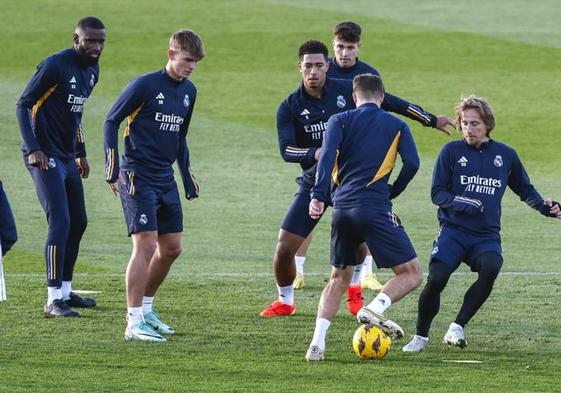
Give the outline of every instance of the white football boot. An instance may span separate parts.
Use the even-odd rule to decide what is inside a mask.
[[[389,336],[393,339],[399,339],[404,336],[404,332],[402,328],[396,323],[383,317],[383,316],[374,312],[366,307],[362,307],[357,314],[357,319],[360,323],[365,324],[372,324],[378,326]]]
[[[318,345],[313,345],[311,346],[310,346],[306,353],[305,358],[307,361],[320,361],[324,360],[324,358],[325,350],[320,349]]]
[[[420,352],[424,350],[428,343],[429,339],[428,337],[423,337],[418,335],[414,335],[410,342],[402,348],[403,353],[404,352],[413,353]]]
[[[464,349],[467,345],[467,341],[465,338],[463,327],[453,322],[450,325],[448,330],[443,339],[443,343],[447,344],[451,346],[456,346]]]

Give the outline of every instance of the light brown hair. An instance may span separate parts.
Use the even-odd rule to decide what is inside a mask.
[[[169,40],[169,47],[172,49],[177,51],[182,50],[187,52],[197,60],[201,60],[205,55],[205,51],[203,43],[199,36],[193,31],[189,29],[181,29],[172,34]]]
[[[489,104],[485,98],[474,95],[470,95],[470,96],[462,98],[455,108],[457,120],[457,124],[461,125],[462,118],[461,117],[463,112],[468,109],[473,109],[477,111],[485,124],[487,130],[487,134],[495,128],[495,119],[491,108]]]

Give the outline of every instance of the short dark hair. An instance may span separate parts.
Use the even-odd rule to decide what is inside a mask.
[[[103,23],[98,18],[93,16],[89,16],[89,17],[82,18],[82,19],[78,21],[78,23],[76,27],[78,29],[84,30],[87,28],[95,29],[96,30],[100,30],[105,29],[105,27]]]
[[[477,111],[482,119],[486,126],[487,132],[487,136],[495,127],[495,119],[490,106],[488,102],[485,98],[474,95],[470,95],[470,96],[462,98],[456,107],[457,124],[461,127],[462,115],[463,112],[468,109],[473,109]]]
[[[310,40],[303,43],[300,47],[298,53],[298,57],[301,62],[304,55],[309,54],[322,54],[327,62],[328,56],[328,49],[326,45],[320,41],[316,40]]]
[[[353,43],[357,43],[360,42],[361,36],[361,27],[357,23],[350,21],[346,21],[340,23],[336,25],[333,32],[334,38]]]
[[[373,98],[382,97],[384,94],[384,86],[381,78],[377,75],[367,73],[363,74],[359,74],[353,78],[353,92],[358,95],[365,98]]]
[[[200,37],[193,31],[189,29],[181,29],[172,34],[169,40],[169,47],[177,51],[182,50],[187,52],[198,60],[200,60],[205,56],[205,52],[204,45]]]

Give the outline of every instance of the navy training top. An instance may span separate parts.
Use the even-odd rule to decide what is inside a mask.
[[[106,161],[106,182],[113,183],[118,179],[119,173],[118,144],[118,131],[120,123],[126,118],[127,122],[124,132],[124,152],[122,158],[121,169],[134,173],[138,177],[154,184],[167,184],[173,181],[173,170],[172,165],[177,159],[187,198],[198,192],[198,185],[190,169],[189,151],[186,138],[196,98],[197,91],[195,85],[187,79],[179,81],[172,78],[162,69],[139,77],[128,84],[111,107],[104,124],[104,142]]]
[[[327,122],[333,114],[356,108],[352,97],[352,80],[347,80],[327,78],[321,98],[313,97],[307,94],[302,83],[299,88],[285,99],[278,108],[277,115],[277,129],[280,152],[283,159],[288,162],[299,163],[303,171],[302,177],[298,178],[298,182],[310,187],[314,185],[316,165],[315,151],[322,146],[323,134],[327,126]],[[417,121],[426,126],[435,123],[435,116],[425,111],[418,106],[386,92],[382,109],[405,116]]]
[[[462,229],[477,235],[490,235],[499,240],[500,236],[501,201],[507,186],[527,204],[546,216],[550,216],[548,207],[544,204],[544,200],[531,183],[528,175],[515,150],[505,144],[492,140],[484,143],[479,147],[470,146],[464,139],[450,142],[444,145],[437,159],[433,173],[431,195],[433,203],[439,207],[437,215],[441,225]]]
[[[381,109],[373,103],[366,103],[355,109],[332,116],[328,123],[318,167],[316,183],[312,190],[312,198],[325,202],[329,200],[330,189],[333,179],[334,189],[332,194],[333,208],[349,208],[363,206],[392,209],[390,200],[398,196],[413,178],[419,168],[420,162],[413,137],[406,123]],[[399,174],[392,185],[387,184],[395,164],[398,153],[403,163]]]
[[[99,64],[89,65],[72,47],[56,53],[45,59],[39,64],[35,73],[30,80],[17,103],[16,114],[23,140],[21,147],[22,151],[27,155],[40,149],[46,155],[64,159],[80,157],[85,157],[86,153],[81,122],[84,106],[99,78]]]

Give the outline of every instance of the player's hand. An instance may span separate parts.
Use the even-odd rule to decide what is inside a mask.
[[[119,193],[118,184],[118,180],[112,183],[108,183],[112,192],[113,192],[114,196],[117,196]]]
[[[455,121],[451,118],[447,116],[442,115],[437,117],[436,122],[436,129],[437,129],[446,134],[450,136],[452,133],[446,128],[449,126],[453,127],[455,131],[456,129],[457,131],[457,125]]]
[[[79,170],[80,176],[84,179],[88,178],[90,172],[90,168],[87,160],[86,157],[80,157],[75,160],[77,166]]]
[[[311,218],[316,220],[320,218],[324,212],[325,206],[324,202],[320,201],[316,199],[312,199],[309,205],[309,214]]]
[[[319,148],[315,151],[314,156],[315,160],[318,161],[319,161],[319,160],[321,153],[321,148]]]
[[[561,219],[561,207],[559,202],[551,200],[552,199],[544,199],[544,204],[551,208],[550,209],[549,212],[551,216],[556,218]]]
[[[191,173],[190,177],[191,181],[186,186],[186,193],[185,195],[187,200],[191,201],[192,200],[199,197],[200,189],[200,185],[199,185],[197,177],[195,176]]]
[[[49,169],[48,162],[48,158],[41,150],[37,150],[31,153],[30,153],[28,157],[28,161],[29,165],[33,166],[45,171]]]

